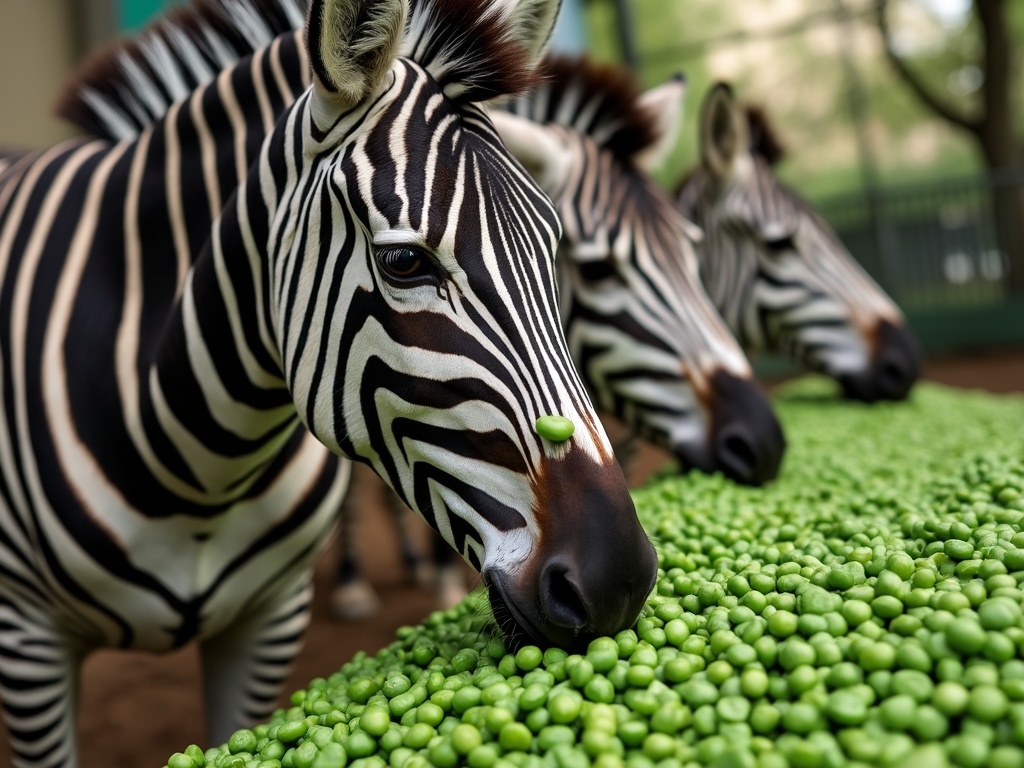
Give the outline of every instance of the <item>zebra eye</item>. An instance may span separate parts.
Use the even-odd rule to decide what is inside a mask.
[[[396,282],[408,282],[417,281],[421,278],[429,278],[434,276],[434,267],[433,262],[423,250],[415,247],[389,247],[377,250],[377,259],[386,277]]]
[[[792,235],[788,235],[780,238],[764,241],[765,247],[769,250],[776,253],[789,250],[796,250],[795,243]]]
[[[591,283],[596,283],[617,277],[617,272],[614,266],[610,260],[601,260],[584,262],[579,265],[580,274],[584,281]]]

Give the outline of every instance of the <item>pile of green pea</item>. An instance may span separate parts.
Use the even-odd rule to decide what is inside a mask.
[[[1024,401],[921,385],[908,403],[868,406],[839,402],[828,383],[803,379],[775,399],[791,447],[782,476],[766,489],[739,488],[720,477],[695,474],[663,478],[634,493],[638,511],[660,554],[658,583],[634,627],[593,641],[584,654],[528,646],[511,653],[492,623],[485,597],[476,594],[451,611],[433,613],[421,626],[399,629],[396,641],[375,656],[358,655],[332,676],[312,681],[266,724],[235,733],[227,744],[204,751],[194,746],[169,758],[168,768],[427,768],[690,768],[803,768],[859,766],[1024,768]]]

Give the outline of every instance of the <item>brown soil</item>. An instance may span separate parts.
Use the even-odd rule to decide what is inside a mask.
[[[201,712],[197,653],[192,646],[164,657],[128,652],[101,652],[88,659],[83,673],[79,728],[81,768],[159,768],[170,754],[193,742],[205,744]],[[365,558],[370,578],[377,587],[384,603],[381,612],[370,620],[347,624],[330,618],[327,602],[334,552],[329,553],[318,568],[315,613],[305,649],[288,684],[287,692],[303,687],[311,678],[334,672],[359,649],[373,653],[391,641],[396,627],[419,622],[432,608],[431,596],[413,583],[400,564],[389,525],[378,515],[368,517],[360,534],[360,547],[374,556]],[[925,371],[926,378],[955,386],[983,389],[994,392],[1024,392],[1024,352],[1007,351],[931,361]],[[5,731],[0,724],[0,766],[11,764]]]

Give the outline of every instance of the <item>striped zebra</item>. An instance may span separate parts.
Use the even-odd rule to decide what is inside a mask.
[[[737,482],[760,485],[776,477],[786,445],[782,431],[739,346],[701,285],[693,240],[700,237],[669,196],[649,176],[676,143],[681,122],[685,81],[677,78],[642,94],[628,70],[579,58],[548,57],[543,82],[491,117],[509,148],[551,196],[563,225],[557,260],[562,322],[574,361],[599,410],[619,418],[632,432],[673,453],[682,468],[721,472]],[[376,597],[361,573],[353,536],[345,536],[332,605],[338,617],[360,619],[376,610]],[[444,601],[460,571],[445,567],[444,553],[439,551],[439,599]],[[359,507],[346,502],[342,525],[353,531]],[[408,560],[414,547],[403,545]]]
[[[846,397],[869,402],[905,398],[919,374],[920,352],[900,310],[856,262],[824,220],[810,206],[778,181],[770,167],[779,151],[761,119],[752,124],[736,102],[728,85],[718,84],[707,95],[700,114],[700,165],[681,183],[677,198],[683,212],[703,229],[705,237],[701,247],[701,275],[708,292],[744,348],[751,352],[769,351],[785,353],[799,365],[837,379]]]
[[[494,123],[511,151],[524,163],[555,203],[563,228],[558,260],[561,315],[573,358],[599,409],[620,419],[631,431],[674,454],[683,470],[719,471],[739,483],[760,485],[776,477],[786,445],[781,428],[742,351],[700,283],[694,240],[700,235],[651,176],[678,141],[686,82],[680,77],[642,93],[628,70],[614,65],[600,65],[583,58],[548,57],[544,82],[508,105],[509,114],[493,113]]]
[[[630,624],[654,582],[657,565],[604,432],[572,363],[559,325],[553,256],[561,229],[549,200],[505,149],[482,107],[487,101],[529,85],[558,10],[558,0],[314,0],[304,33],[287,33],[159,112],[173,96],[162,63],[184,58],[198,70],[212,66],[225,40],[201,9],[263,6],[241,0],[207,0],[162,39],[146,38],[136,51],[137,71],[93,70],[110,87],[79,90],[78,107],[110,125],[114,114],[148,124],[136,138],[76,140],[16,159],[0,175],[0,414],[0,692],[17,766],[74,766],[74,695],[81,659],[99,646],[165,652],[195,639],[199,643],[210,741],[270,712],[308,622],[312,562],[331,533],[349,472],[340,455],[369,465],[482,574],[499,624],[513,645],[526,639],[572,647]],[[541,438],[534,424],[544,414],[564,415],[576,429],[565,442]],[[314,77],[306,90],[294,79],[307,50]],[[254,112],[269,130],[231,132]]]

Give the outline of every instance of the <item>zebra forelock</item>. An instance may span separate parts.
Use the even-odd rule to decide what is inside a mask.
[[[530,58],[528,48],[518,39],[520,34],[505,11],[504,4],[495,0],[411,0],[407,31],[401,54],[417,62],[440,83],[447,97],[456,103],[482,102],[527,91],[538,82],[538,69]]]

